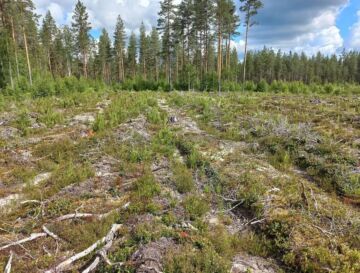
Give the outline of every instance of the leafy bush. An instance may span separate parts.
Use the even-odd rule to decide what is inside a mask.
[[[265,80],[261,80],[257,85],[256,90],[258,92],[267,92],[269,87],[267,82]]]
[[[174,174],[175,185],[177,189],[180,193],[186,193],[191,192],[194,188],[194,183],[192,175],[192,172],[187,169],[183,164],[179,163],[175,163],[172,169]]]
[[[171,251],[166,255],[165,262],[165,273],[171,273],[175,272],[178,273],[205,273],[225,273],[230,271],[230,262],[221,257],[212,247],[207,245],[199,249],[195,249],[191,246],[183,246],[180,250],[176,251]]]
[[[198,218],[203,216],[209,209],[209,205],[207,201],[204,199],[198,196],[194,195],[190,195],[184,200],[183,205],[188,216],[190,220],[194,220]]]

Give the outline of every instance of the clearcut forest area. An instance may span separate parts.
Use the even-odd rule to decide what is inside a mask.
[[[327,268],[342,272],[359,272],[359,171],[360,99],[354,96],[292,95],[287,94],[227,93],[222,95],[197,93],[113,92],[85,92],[59,97],[2,101],[1,116],[1,193],[1,234],[0,261],[4,266],[13,254],[13,272],[39,272],[59,266],[75,273],[99,258],[100,262],[96,272],[225,272],[247,272],[287,272],[292,269],[298,272],[323,272]],[[102,242],[71,264],[60,266],[68,258],[87,249],[107,234],[115,226],[117,233],[109,245]],[[18,241],[33,238],[30,242],[18,243]]]
[[[0,0],[0,271],[6,273],[275,273],[360,273],[360,54],[355,47],[328,52],[328,40],[317,54],[298,44],[296,49],[261,47],[255,41],[263,41],[261,26],[284,19],[274,17],[273,7],[290,5],[298,1],[272,0],[200,0],[102,1],[97,14],[97,1],[62,1]],[[322,19],[309,11],[322,7],[328,20],[327,1],[303,0],[292,8],[293,14],[304,18],[310,14],[320,24]],[[107,16],[113,26],[99,30],[101,8],[116,2]],[[68,13],[65,24],[49,11],[55,4]],[[151,11],[151,16],[143,12],[144,22],[134,28],[137,10]],[[124,12],[125,6],[134,14],[131,23]],[[282,33],[283,23],[272,34]],[[348,0],[347,7],[347,13],[353,2]],[[120,16],[113,14],[120,7]],[[331,11],[337,5],[332,0]]]

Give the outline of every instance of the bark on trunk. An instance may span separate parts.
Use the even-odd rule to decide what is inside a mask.
[[[28,69],[29,79],[30,86],[32,86],[33,83],[32,78],[32,72],[30,60],[29,53],[28,49],[27,38],[24,26],[23,27],[23,32],[25,48],[27,64]]]

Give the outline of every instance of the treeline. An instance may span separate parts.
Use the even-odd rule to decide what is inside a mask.
[[[80,0],[76,4],[71,26],[58,26],[49,11],[42,20],[36,13],[32,0],[0,0],[0,88],[10,90],[21,90],[32,89],[39,93],[51,93],[57,88],[64,88],[72,83],[82,88],[86,82],[95,89],[104,83],[120,89],[151,90],[218,90],[261,89],[265,86],[273,86],[283,82],[300,82],[305,84],[344,83],[355,84],[360,82],[360,54],[356,52],[345,52],[341,55],[325,56],[319,53],[311,58],[304,54],[278,52],[265,48],[260,51],[247,51],[247,40],[251,27],[255,24],[254,17],[262,6],[261,0],[239,0],[241,4],[240,12],[244,13],[244,22],[240,22],[239,14],[233,0],[183,0],[179,5],[175,5],[173,0],[161,0],[158,24],[148,31],[142,23],[138,36],[133,32],[127,37],[123,20],[119,15],[117,20],[114,33],[109,33],[104,28],[98,40],[90,35],[91,26],[85,5]],[[238,29],[241,23],[245,25],[246,57],[242,63],[239,59],[239,52],[231,45],[234,37],[239,36]]]

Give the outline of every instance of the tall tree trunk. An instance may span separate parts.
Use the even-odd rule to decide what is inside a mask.
[[[218,82],[218,89],[219,95],[221,92],[221,86],[222,68],[222,33],[221,24],[219,21],[218,30],[218,58],[217,62]]]
[[[122,64],[121,57],[119,57],[118,64],[118,81],[121,82],[122,82]]]
[[[14,87],[14,82],[12,72],[13,74],[12,69],[12,65],[10,56],[9,47],[8,40],[8,36],[6,39],[6,51],[8,55],[9,71],[10,82],[11,84],[12,90]]]
[[[14,52],[16,67],[17,75],[18,80],[20,76],[19,67],[18,57],[17,50],[17,44],[15,34],[15,30],[14,26],[13,17],[11,17],[11,23],[12,33],[12,37],[14,45]]]
[[[143,69],[144,79],[146,80],[147,79],[146,66],[146,61],[144,57],[143,64]]]
[[[247,20],[246,25],[246,29],[245,46],[244,58],[243,69],[243,91],[245,90],[246,74],[247,57],[247,52],[248,40],[249,26],[250,22],[251,21]],[[249,15],[249,10],[248,12],[248,17]]]
[[[52,67],[51,56],[51,55],[49,50],[47,56],[48,54],[48,63],[50,72],[52,75],[54,79],[55,77],[54,72]]]
[[[87,54],[86,49],[83,54],[83,74],[86,79],[88,77],[87,68]]]
[[[67,71],[69,78],[72,74],[71,65],[71,63],[69,59],[68,57],[67,59]]]
[[[230,57],[231,51],[230,53],[231,39],[231,33],[228,33],[227,44],[227,67],[228,71],[230,68],[230,64],[231,62]]]
[[[22,28],[23,30],[23,34],[25,49],[27,64],[28,69],[29,79],[30,86],[32,86],[33,83],[32,78],[32,72],[30,60],[28,47],[27,38],[24,26]]]
[[[121,80],[124,81],[125,77],[125,72],[124,59],[123,54],[121,49]]]
[[[160,81],[159,80],[159,71],[158,58],[159,57],[155,56],[155,68],[156,78],[156,82]]]

